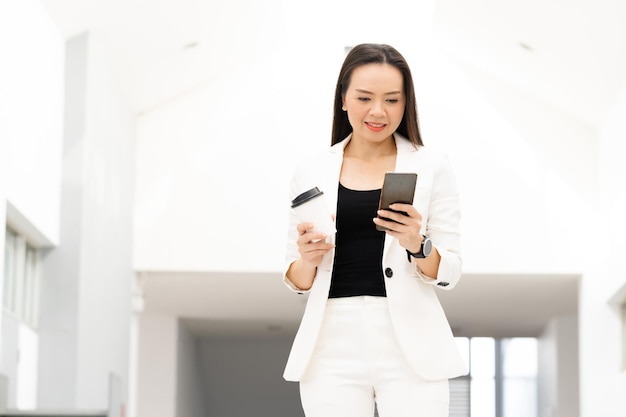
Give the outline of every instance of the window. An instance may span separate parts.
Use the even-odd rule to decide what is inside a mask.
[[[26,324],[33,328],[37,328],[39,281],[39,251],[24,238],[7,226],[5,237],[3,292],[3,307],[5,312],[19,319]]]
[[[535,338],[515,338],[511,339],[502,339],[501,344],[502,378],[502,405],[504,417],[532,417],[537,416],[537,343]]]
[[[473,417],[496,417],[496,356],[495,352],[496,344],[493,338],[480,337],[470,339],[470,385],[471,411],[470,415]]]
[[[469,366],[469,374],[450,380],[450,417],[537,417],[537,341],[533,338],[496,339],[485,337],[474,338],[456,338],[457,343]]]
[[[16,269],[17,234],[7,227],[5,237],[4,271],[3,305],[5,310],[10,312],[14,312],[16,303],[15,296],[15,279],[17,274]]]

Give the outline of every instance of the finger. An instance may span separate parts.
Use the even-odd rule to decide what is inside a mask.
[[[321,242],[325,242],[327,235],[323,233],[319,232],[307,232],[306,234],[306,238],[307,242],[314,243]]]
[[[326,243],[318,242],[320,243],[316,243],[308,244],[301,248],[301,256],[305,259],[309,261],[314,260],[312,259],[320,258],[330,251],[334,245]]]
[[[410,219],[409,217],[401,213],[394,212],[389,210],[379,210],[377,213],[380,218],[392,220],[399,223],[403,224],[407,224]]]
[[[402,226],[401,224],[393,221],[386,220],[380,217],[377,217],[373,219],[374,223],[383,227],[387,229],[387,232],[391,231],[392,232],[397,232],[399,227]],[[383,216],[386,217],[388,216]]]
[[[317,241],[319,242],[313,242],[309,244],[307,244],[304,250],[307,253],[315,253],[324,254],[334,247],[334,245],[333,244],[321,241]]]
[[[420,214],[414,206],[410,204],[400,203],[395,203],[390,205],[390,208],[393,210],[407,213],[407,216],[412,217],[417,217],[421,218]]]
[[[308,231],[313,229],[314,225],[311,223],[299,223],[297,226],[297,230],[299,234],[299,235],[303,235]]]
[[[302,247],[305,246],[310,246],[311,244],[315,244],[320,242],[325,243],[328,236],[326,234],[319,232],[307,231],[299,237],[297,241],[297,244]]]

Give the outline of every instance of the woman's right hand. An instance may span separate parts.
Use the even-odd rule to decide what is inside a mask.
[[[314,225],[311,223],[301,223],[297,225],[298,236],[297,243],[302,262],[311,267],[317,267],[320,263],[324,255],[330,251],[334,246],[334,244],[326,242],[327,235],[323,233],[313,231]]]
[[[299,289],[304,291],[310,289],[315,278],[317,267],[320,263],[324,255],[330,251],[335,245],[324,240],[328,237],[325,234],[313,231],[314,225],[310,223],[301,223],[297,225],[297,229],[299,236],[297,240],[297,244],[300,255],[300,259],[292,262],[286,274],[287,278]]]

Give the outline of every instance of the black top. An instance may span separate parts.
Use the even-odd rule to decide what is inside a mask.
[[[385,284],[382,269],[382,261],[385,233],[376,230],[375,225],[372,220],[376,215],[381,189],[364,191],[350,190],[339,183],[336,222],[337,230],[335,256],[329,298],[334,298],[364,295],[377,296],[386,296]]]

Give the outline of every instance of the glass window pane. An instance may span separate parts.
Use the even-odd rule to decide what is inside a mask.
[[[504,401],[503,408],[505,417],[537,417],[537,384],[535,379],[527,378],[514,378],[512,379],[505,379],[503,385],[503,397]]]
[[[486,338],[479,337],[470,339],[471,381],[471,415],[483,417],[495,417],[495,340],[492,338]]]
[[[503,372],[505,377],[535,377],[537,374],[537,340],[533,338],[514,338],[510,339],[506,339],[502,341],[503,351]]]
[[[473,378],[478,378],[487,377],[493,378],[495,374],[495,342],[493,338],[472,338],[470,347],[471,351],[471,374]]]
[[[22,296],[22,317],[24,321],[32,326],[34,325],[34,303],[36,295],[36,278],[37,254],[36,249],[29,245],[26,246],[25,259],[24,276]]]
[[[482,378],[478,379],[472,378],[471,385],[471,416],[482,417],[495,417],[495,379]]]
[[[468,368],[469,371],[470,357],[470,350],[469,346],[470,346],[469,338],[463,337],[454,337],[464,362]]]
[[[38,274],[39,250],[29,244],[24,237],[7,227],[5,237],[3,288],[3,304],[4,310],[32,327],[36,327],[38,293],[39,289]]]
[[[13,312],[15,304],[15,279],[16,281],[15,264],[17,237],[13,231],[7,228],[5,236],[4,266],[3,289],[3,305],[8,311]]]
[[[538,412],[537,407],[537,365],[538,361],[537,354],[537,340],[534,338],[514,338],[502,340],[503,392],[503,405],[504,417],[536,417]]]

